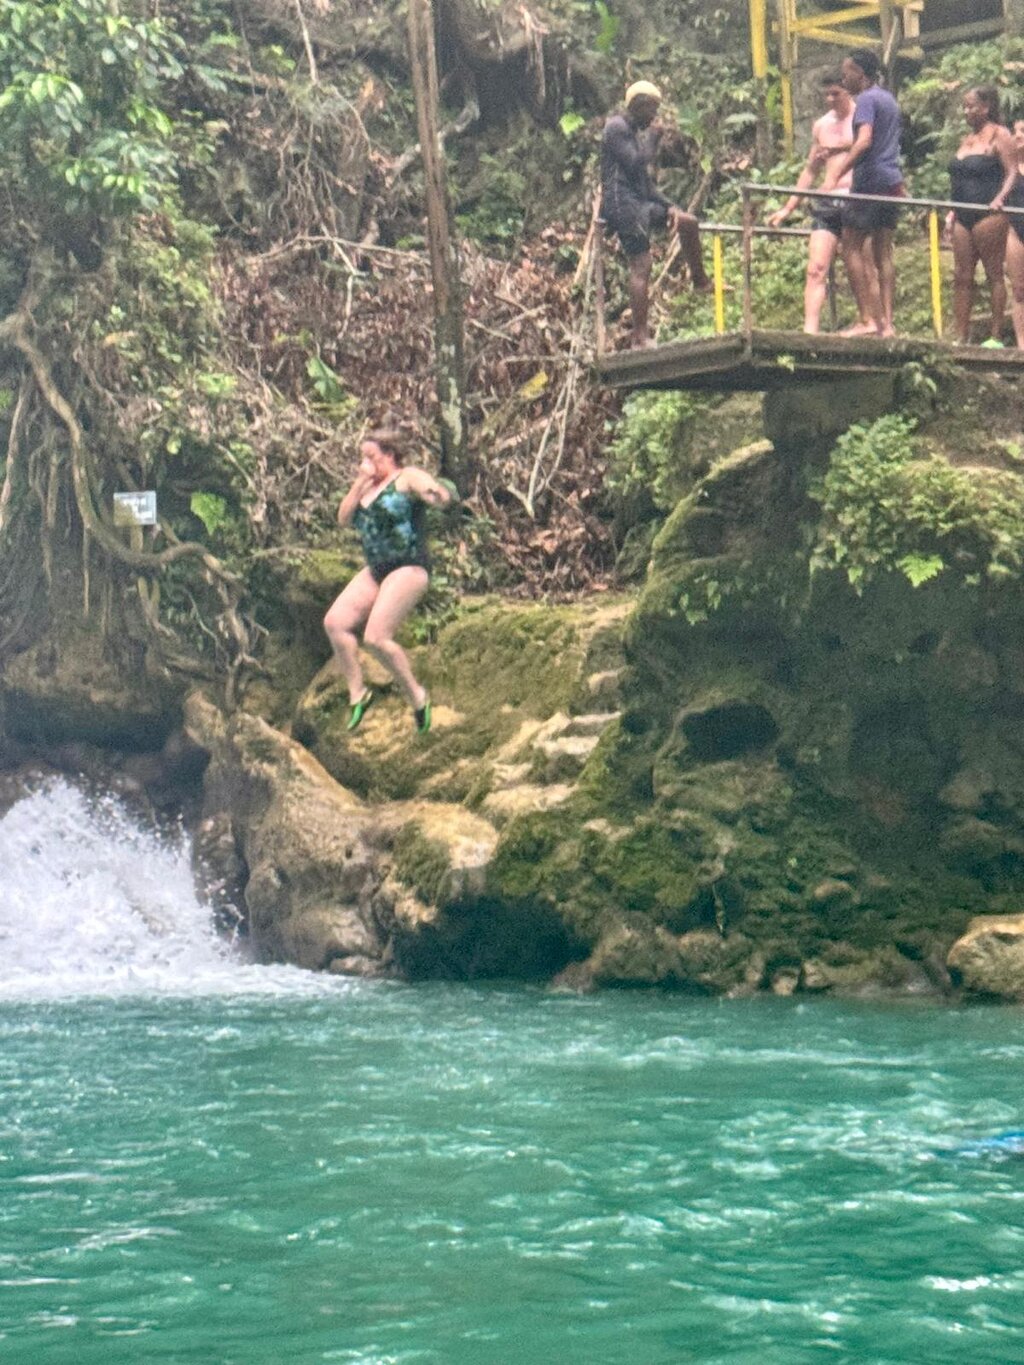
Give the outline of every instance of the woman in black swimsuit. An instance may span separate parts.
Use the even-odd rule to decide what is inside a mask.
[[[1006,305],[1004,268],[1008,223],[1000,211],[1017,178],[1017,158],[1011,134],[999,122],[998,92],[987,85],[966,91],[962,107],[969,130],[950,166],[952,200],[981,206],[977,210],[957,209],[950,216],[955,269],[954,286],[954,309],[957,338],[960,343],[969,343],[977,264],[980,259],[990,288],[991,306],[990,341],[1000,345]]]
[[[1024,349],[1024,215],[1011,214],[1009,218],[1009,229],[1006,253],[1006,266],[1011,288],[1011,313],[1017,346]],[[1024,118],[1013,122],[1012,132],[1019,172],[1017,180],[1005,202],[1007,207],[1024,209]]]

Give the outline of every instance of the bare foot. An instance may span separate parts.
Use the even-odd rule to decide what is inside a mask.
[[[887,339],[895,338],[897,334],[895,328],[890,324],[883,329],[879,329],[878,334],[881,337]]]
[[[637,349],[641,350],[650,349],[656,348],[656,342],[649,337],[644,337],[638,338],[634,337],[631,345],[631,349]]]
[[[853,337],[874,336],[878,335],[878,327],[873,323],[858,322],[840,331],[837,335],[844,337]]]

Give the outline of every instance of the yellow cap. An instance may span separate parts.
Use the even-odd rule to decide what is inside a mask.
[[[659,88],[650,81],[640,80],[630,85],[627,89],[625,95],[625,103],[627,107],[638,97],[645,96],[661,102],[662,94]]]

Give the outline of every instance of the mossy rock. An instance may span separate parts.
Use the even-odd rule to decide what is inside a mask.
[[[334,672],[324,670],[300,701],[293,726],[296,734],[343,785],[373,800],[407,800],[422,792],[446,800],[481,799],[487,789],[487,772],[496,752],[530,720],[543,720],[584,700],[586,679],[600,666],[621,659],[621,633],[626,607],[616,602],[573,606],[529,606],[485,600],[468,603],[430,646],[415,646],[404,636],[414,670],[429,689],[433,704],[432,730],[422,737],[413,731],[411,710],[377,665],[373,683],[377,698],[357,732],[347,731],[348,694]]]

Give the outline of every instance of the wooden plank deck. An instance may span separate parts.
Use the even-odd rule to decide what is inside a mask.
[[[651,348],[606,354],[594,363],[600,383],[613,389],[688,389],[726,391],[759,391],[813,382],[834,382],[848,376],[890,373],[913,361],[926,366],[945,364],[976,372],[999,374],[1009,378],[1024,378],[1024,352],[1013,348],[991,349],[979,346],[953,346],[944,342],[908,338],[844,337],[833,334],[810,335],[789,331],[754,331],[748,340],[741,332],[671,343]]]

